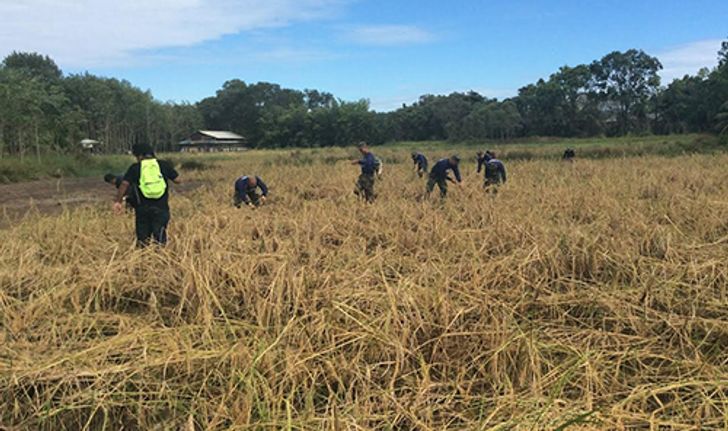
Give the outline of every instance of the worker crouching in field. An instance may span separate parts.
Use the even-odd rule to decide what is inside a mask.
[[[571,148],[567,148],[564,152],[562,158],[563,161],[568,162],[573,162],[575,157],[575,150]]]
[[[123,198],[126,208],[130,210],[135,208],[137,201],[136,197],[136,193],[134,193],[134,188],[128,187],[125,195]],[[118,190],[123,182],[124,176],[122,175],[116,175],[112,173],[107,173],[104,177],[105,182],[114,186]]]
[[[375,179],[377,174],[380,173],[381,163],[369,149],[368,145],[364,142],[358,143],[358,150],[363,155],[361,159],[352,161],[352,164],[359,164],[361,167],[361,173],[356,183],[355,194],[363,198],[366,202],[371,203],[373,202],[376,196],[374,189]]]
[[[495,153],[487,151],[483,157],[483,163],[479,162],[478,169],[478,173],[480,173],[482,167],[484,167],[484,184],[483,186],[486,193],[498,194],[498,186],[505,183],[507,179],[505,167],[501,161],[497,159]]]
[[[433,191],[435,184],[439,188],[441,200],[446,197],[448,188],[447,181],[456,182],[447,174],[451,169],[459,185],[462,180],[459,170],[459,165],[460,159],[456,154],[447,159],[442,159],[433,165],[426,187],[426,194],[429,195]]]
[[[130,187],[139,199],[138,203],[135,209],[135,221],[137,244],[141,247],[148,245],[151,240],[164,245],[167,241],[167,228],[170,218],[170,212],[168,203],[169,193],[169,181],[179,184],[178,174],[169,162],[157,159],[151,147],[146,144],[133,145],[132,152],[137,159],[137,163],[132,164],[127,170],[119,187],[113,209],[118,213],[123,212],[123,199]]]
[[[244,204],[254,208],[260,206],[267,200],[268,190],[267,186],[259,176],[241,176],[235,181],[234,188],[234,205],[239,208]],[[256,191],[260,188],[260,194]]]
[[[415,171],[420,178],[427,174],[428,162],[427,158],[422,153],[416,152],[411,152],[411,156],[414,163]]]

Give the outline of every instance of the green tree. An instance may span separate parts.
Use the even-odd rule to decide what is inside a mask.
[[[716,129],[719,134],[723,135],[728,134],[728,101],[721,107],[721,111],[717,114],[715,118],[716,124]]]
[[[2,67],[9,69],[15,70],[24,74],[29,77],[38,79],[44,83],[57,83],[62,77],[62,71],[50,57],[41,55],[37,53],[13,52],[4,59],[2,63]]]
[[[615,51],[592,63],[591,68],[595,81],[595,85],[603,99],[604,111],[613,114],[616,125],[615,133],[621,135],[633,132],[644,132],[648,127],[648,102],[658,92],[660,84],[660,78],[658,73],[662,68],[660,61],[640,50],[631,49],[625,52]]]

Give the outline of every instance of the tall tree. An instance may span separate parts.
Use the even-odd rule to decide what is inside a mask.
[[[646,130],[649,125],[647,120],[648,112],[648,103],[651,97],[657,93],[660,85],[660,78],[658,73],[662,68],[660,61],[640,50],[631,49],[625,52],[615,51],[592,63],[591,69],[595,79],[595,85],[603,97],[605,111],[614,113],[616,124],[616,133],[621,135],[632,132],[641,132]]]
[[[36,53],[14,52],[3,59],[2,67],[18,71],[25,74],[29,77],[38,79],[45,83],[57,83],[62,77],[62,71],[50,57],[41,55]]]

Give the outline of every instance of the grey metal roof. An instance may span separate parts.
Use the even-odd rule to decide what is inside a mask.
[[[244,139],[243,137],[239,135],[229,131],[218,131],[200,130],[199,133],[211,137],[215,139],[231,139],[235,140]]]

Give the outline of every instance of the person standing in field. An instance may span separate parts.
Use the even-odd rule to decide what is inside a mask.
[[[135,211],[135,225],[137,245],[143,247],[149,244],[152,240],[162,245],[167,243],[167,228],[170,218],[170,212],[168,203],[169,195],[169,181],[179,184],[179,176],[177,172],[169,162],[157,159],[151,146],[147,144],[135,144],[132,149],[132,153],[138,161],[128,168],[118,189],[113,209],[118,213],[123,212],[123,198],[131,188],[139,198]]]
[[[454,155],[449,158],[442,159],[435,163],[429,175],[429,178],[426,187],[426,194],[429,195],[433,190],[436,184],[439,188],[441,200],[446,197],[448,188],[447,181],[459,184],[463,181],[462,180],[459,169],[460,158],[456,155]],[[455,177],[456,181],[451,178],[448,174],[451,169]]]
[[[241,176],[234,182],[234,205],[239,208],[244,204],[253,208],[260,206],[266,201],[268,193],[268,187],[259,176]],[[256,191],[260,188],[260,194]]]
[[[505,167],[503,163],[496,158],[496,154],[488,150],[483,157],[484,161],[483,164],[479,163],[478,170],[479,174],[481,170],[481,166],[484,166],[484,188],[487,193],[497,194],[499,185],[505,183],[507,179]]]
[[[416,173],[421,179],[426,173],[427,175],[428,162],[427,158],[422,153],[418,152],[411,152],[411,156],[414,163]]]
[[[358,143],[358,149],[362,156],[362,158],[358,160],[353,160],[351,164],[357,164],[361,166],[361,173],[356,183],[355,194],[363,198],[366,202],[371,203],[373,202],[376,196],[374,190],[375,178],[380,169],[380,164],[365,142]]]

